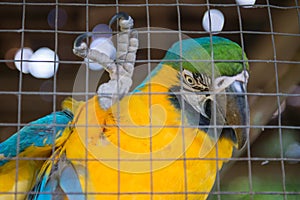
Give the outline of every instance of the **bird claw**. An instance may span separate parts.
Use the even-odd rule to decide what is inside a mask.
[[[78,56],[84,58],[88,56],[88,52],[89,50],[88,45],[84,42],[82,41],[85,39],[93,35],[92,33],[85,33],[81,35],[80,35],[75,39],[73,47],[73,53]]]
[[[118,19],[121,32],[117,36],[117,53],[115,65],[111,65],[105,69],[110,73],[110,80],[106,83],[100,85],[97,92],[100,104],[103,109],[107,109],[124,96],[129,90],[132,84],[132,77],[136,58],[136,54],[138,47],[138,35],[136,30],[132,30],[133,24],[133,19],[125,13],[118,13],[110,20],[109,27],[113,23]]]
[[[81,45],[77,47],[74,47],[73,49],[73,53],[78,56],[84,58],[88,55],[88,48],[86,43],[81,43]]]
[[[120,19],[119,22],[120,30],[123,32],[131,30],[131,27],[132,29],[134,24],[133,20],[127,13],[123,12],[120,12],[118,13],[112,17],[109,23],[109,27],[111,27],[111,25],[119,19]]]
[[[86,33],[81,35],[77,37],[75,41],[73,50],[74,54],[80,57],[85,58],[85,57],[103,66],[110,76],[110,80],[106,83],[100,85],[97,92],[100,105],[103,109],[107,109],[111,107],[114,103],[121,99],[129,90],[132,84],[132,77],[135,63],[136,59],[136,54],[138,47],[138,35],[137,31],[132,29],[133,27],[133,19],[127,14],[121,11],[112,17],[109,23],[109,28],[115,22],[119,19],[119,25],[121,32],[117,36],[117,51],[116,60],[114,61],[108,56],[105,54],[93,49],[89,49],[86,43],[82,42],[86,38],[92,36],[92,33]]]

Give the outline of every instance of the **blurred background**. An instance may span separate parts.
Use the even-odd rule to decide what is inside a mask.
[[[135,28],[159,27],[173,30],[192,38],[201,37],[210,35],[202,28],[202,19],[205,12],[209,9],[219,9],[223,14],[225,19],[224,28],[218,35],[233,40],[242,46],[247,54],[250,66],[250,78],[248,86],[251,120],[250,141],[243,151],[235,152],[235,158],[225,165],[209,198],[214,199],[300,199],[300,86],[300,4],[298,0],[279,1],[275,0],[257,0],[251,8],[238,6],[234,0],[223,1],[219,0],[126,0],[87,0],[2,0],[0,6],[0,141],[4,140],[27,123],[60,108],[61,101],[72,94],[78,71],[82,69],[82,59],[74,55],[72,51],[74,41],[77,36],[87,31],[91,31],[98,24],[107,24],[112,16],[119,11],[127,12],[135,21]],[[29,74],[23,74],[14,66],[14,56],[20,47],[29,47],[34,51],[42,47],[47,47],[56,52],[59,57],[59,67],[57,72],[53,77],[46,79],[38,79]],[[147,61],[162,59],[166,51],[148,48],[137,51],[137,65],[147,64]],[[147,75],[148,69],[135,74],[137,84]],[[102,78],[97,84],[107,80],[107,75],[104,71]],[[87,71],[92,76],[96,71]],[[82,84],[87,82],[83,76]],[[92,93],[94,88],[88,88]]]

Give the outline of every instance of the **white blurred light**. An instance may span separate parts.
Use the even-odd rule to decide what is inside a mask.
[[[113,60],[115,60],[116,56],[116,49],[113,44],[111,40],[107,38],[105,38],[101,37],[103,38],[98,38],[93,41],[92,42],[90,45],[90,49],[93,49],[106,55],[112,59]],[[96,63],[91,60],[87,58],[84,59],[84,60],[89,69],[94,70],[99,70],[103,69],[103,66],[98,63]]]
[[[205,31],[210,32],[218,32],[222,30],[225,22],[224,16],[221,11],[220,11],[216,9],[211,9],[207,11],[206,11],[203,17],[202,24]]]
[[[237,4],[242,6],[246,8],[249,8],[253,6],[251,5],[254,5],[256,1],[257,0],[236,0],[236,2]]]
[[[48,48],[44,47],[43,47],[39,49],[31,56],[30,61],[32,61],[29,66],[29,71],[31,74],[32,75],[37,78],[49,78],[53,76],[57,71],[58,67],[58,63],[59,59],[57,54],[55,54],[55,52]]]
[[[14,57],[14,62],[16,67],[20,72],[22,67],[22,73],[26,73],[25,74],[29,73],[29,62],[23,60],[29,60],[33,53],[32,49],[26,47],[22,49],[20,49],[18,50]],[[23,55],[23,56],[20,55],[24,54]]]

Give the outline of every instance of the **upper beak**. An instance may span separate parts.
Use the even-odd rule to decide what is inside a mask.
[[[227,109],[226,116],[226,121],[228,125],[232,126],[236,126],[237,127],[233,127],[235,139],[234,137],[233,140],[236,144],[236,148],[241,149],[245,144],[247,140],[247,136],[249,131],[250,118],[249,115],[250,115],[248,103],[246,94],[246,85],[244,82],[238,81],[234,81],[230,86],[226,88],[226,92],[228,93],[226,96],[227,100],[226,109]]]

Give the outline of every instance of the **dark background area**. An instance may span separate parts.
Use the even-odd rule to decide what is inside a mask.
[[[72,94],[82,59],[74,55],[72,51],[74,39],[80,34],[87,31],[91,31],[94,26],[100,23],[107,24],[111,17],[118,11],[127,12],[135,21],[135,28],[158,27],[175,30],[192,38],[208,36],[202,27],[202,18],[204,13],[209,7],[221,10],[225,17],[225,24],[222,32],[218,35],[232,40],[243,46],[248,57],[250,66],[250,77],[248,88],[251,113],[251,123],[250,142],[244,150],[235,154],[241,158],[230,162],[225,166],[215,187],[216,193],[211,195],[210,199],[252,199],[300,199],[300,177],[299,172],[300,144],[300,87],[296,85],[300,84],[300,23],[299,2],[295,0],[284,1],[272,0],[257,0],[254,8],[245,8],[237,6],[233,0],[224,1],[184,0],[155,0],[143,1],[139,0],[109,1],[88,0],[88,5],[85,0],[38,0],[19,1],[5,0],[0,2],[0,140],[1,142],[27,123],[60,108],[61,101]],[[59,69],[55,77],[48,79],[37,79],[28,74],[21,74],[14,66],[13,56],[17,49],[23,47],[31,47],[34,51],[41,47],[48,47],[56,51],[60,59]],[[142,65],[144,61],[161,59],[164,55],[165,51],[157,49],[140,49],[137,56],[137,64]],[[63,10],[64,14],[59,14],[58,21],[59,27],[55,28],[47,20],[49,12],[56,8]],[[147,74],[147,69],[138,71],[136,75],[137,83]],[[286,157],[292,153],[296,159],[293,163]],[[100,82],[108,79],[105,73]],[[219,190],[228,192],[219,196]],[[230,195],[238,191],[240,195]],[[249,192],[253,194],[250,198]]]

